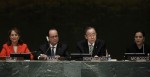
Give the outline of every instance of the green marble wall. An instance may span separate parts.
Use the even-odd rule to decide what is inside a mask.
[[[150,73],[150,62],[74,62],[70,61],[64,62],[54,62],[42,61],[44,62],[38,61],[32,61],[30,62],[0,62],[0,77],[149,77]]]

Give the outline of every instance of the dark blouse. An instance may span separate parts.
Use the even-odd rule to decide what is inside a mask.
[[[128,48],[126,49],[126,53],[150,53],[150,46],[146,45],[148,44],[143,44],[145,45],[141,47],[143,48],[139,49],[135,43],[133,44]]]

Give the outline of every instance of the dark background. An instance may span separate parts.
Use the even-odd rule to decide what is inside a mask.
[[[150,23],[150,0],[0,0],[0,46],[2,49],[2,45],[7,41],[8,37],[8,30],[13,27],[16,26],[21,30],[22,35],[22,39],[23,39],[25,43],[27,43],[31,51],[34,51],[38,49],[40,45],[45,43],[46,41],[45,37],[50,27],[56,27],[58,30],[60,35],[60,39],[65,43],[69,45],[69,51],[71,52],[75,52],[76,42],[82,39],[84,39],[84,28],[87,26],[94,26],[96,29],[98,34],[98,38],[105,40],[105,41],[107,45],[108,52],[110,53],[113,58],[121,59],[125,51],[126,47],[133,43],[133,35],[136,30],[141,30],[145,31],[146,35],[146,43],[150,44],[150,33],[149,29]]]

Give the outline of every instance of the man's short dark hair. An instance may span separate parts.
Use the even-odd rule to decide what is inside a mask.
[[[85,28],[85,36],[87,32],[89,29],[94,29],[96,33],[96,31],[95,28],[91,26],[89,26]]]
[[[56,28],[50,28],[48,32],[48,37],[49,35],[49,31],[52,30],[56,30],[58,34],[58,32]]]

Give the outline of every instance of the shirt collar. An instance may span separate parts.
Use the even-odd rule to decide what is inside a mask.
[[[50,47],[52,47],[56,48],[57,46],[57,44],[55,45],[54,46],[50,44]]]
[[[93,47],[95,44],[96,43],[92,43],[92,44],[88,42],[88,46],[92,45]]]

